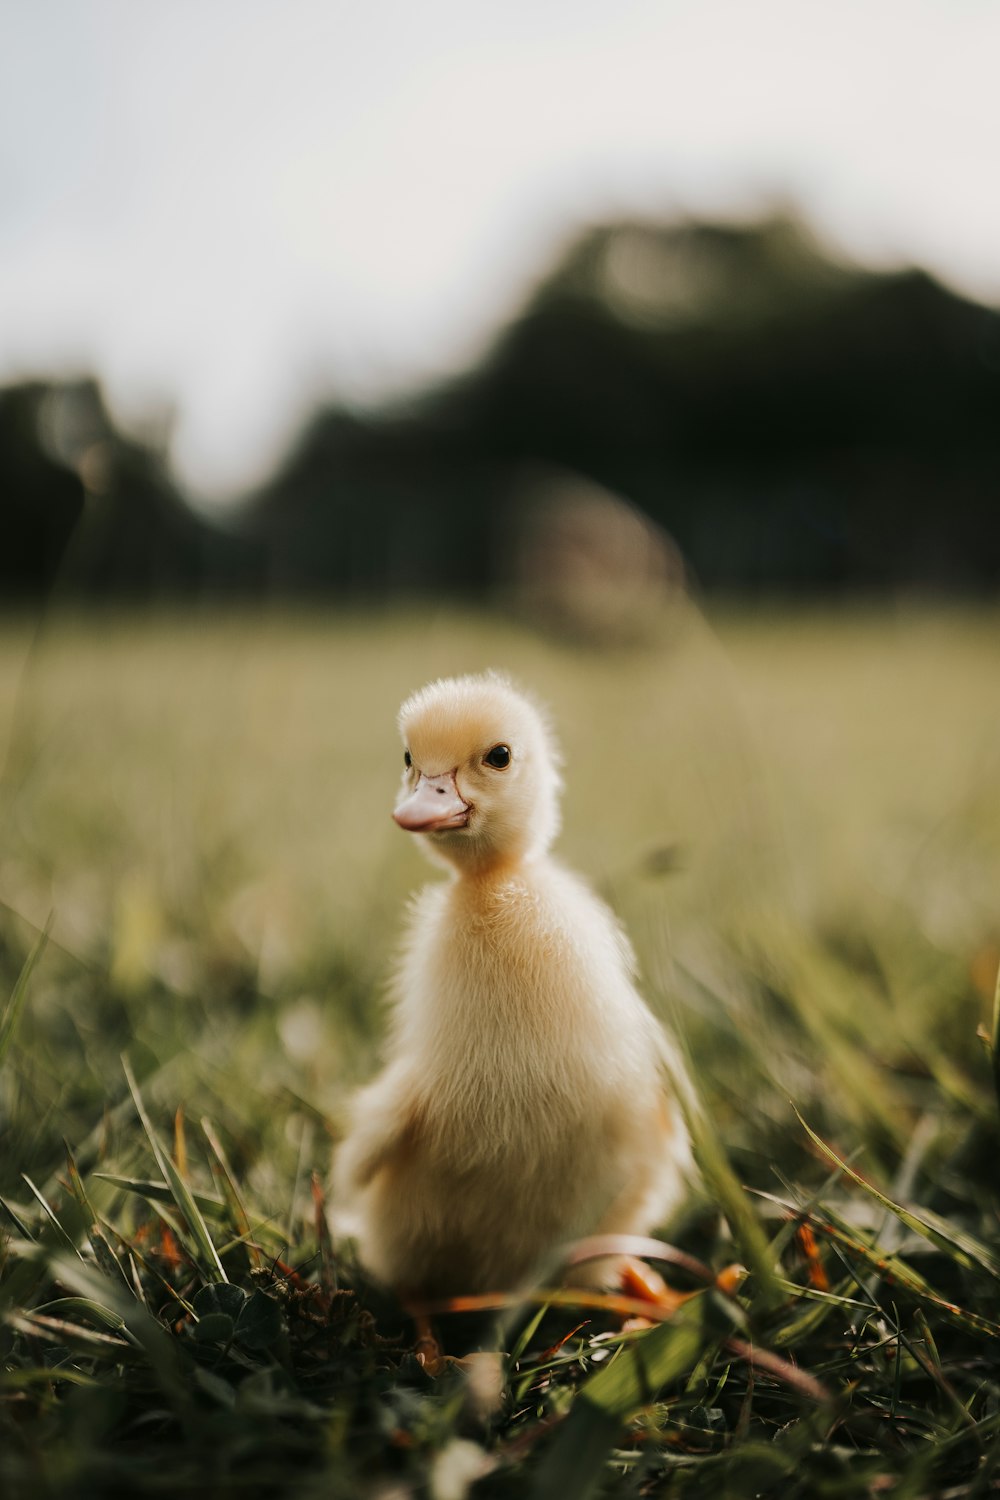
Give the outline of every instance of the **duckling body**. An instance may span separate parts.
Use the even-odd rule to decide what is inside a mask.
[[[424,1297],[512,1289],[545,1272],[561,1247],[588,1233],[644,1233],[663,1219],[680,1197],[690,1157],[684,1127],[666,1078],[677,1066],[669,1041],[635,989],[632,950],[610,911],[578,878],[549,857],[558,779],[550,737],[534,707],[502,680],[486,676],[436,684],[407,703],[401,714],[408,764],[396,821],[428,837],[453,870],[450,881],[427,888],[415,904],[394,985],[394,1017],[386,1069],[356,1099],[351,1129],[338,1154],[335,1182],[342,1201],[352,1201],[360,1256],[372,1274],[407,1297]],[[493,751],[507,751],[507,765],[484,761]]]

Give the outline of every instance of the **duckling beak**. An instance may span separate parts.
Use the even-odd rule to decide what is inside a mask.
[[[458,792],[454,771],[431,777],[421,774],[415,790],[394,809],[393,816],[397,824],[405,830],[416,832],[429,832],[464,827],[468,823],[469,805]]]

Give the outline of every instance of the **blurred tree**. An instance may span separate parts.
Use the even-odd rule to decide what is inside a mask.
[[[66,546],[81,516],[83,505],[83,485],[75,473],[43,450],[39,440],[39,413],[46,395],[43,385],[31,384],[0,392],[0,600],[5,605],[40,600],[49,589]]]
[[[204,597],[221,593],[344,596],[507,591],[513,566],[532,577],[536,602],[547,565],[564,590],[574,564],[556,553],[574,545],[565,502],[558,527],[536,525],[543,491],[522,484],[525,474],[549,472],[593,499],[595,486],[640,511],[675,540],[687,572],[708,588],[753,590],[995,589],[1000,581],[1000,313],[956,296],[917,270],[878,275],[834,262],[789,218],[751,226],[616,224],[595,228],[573,242],[479,366],[409,402],[362,413],[334,407],[315,413],[277,475],[232,513],[229,530],[209,525],[185,507],[167,470],[162,442],[140,443],[115,431],[94,382],[0,393],[0,472],[7,543],[0,568],[6,596],[43,588],[72,532],[60,587],[84,597]],[[533,538],[543,537],[546,558],[525,560]]]
[[[307,556],[312,587],[478,590],[502,577],[518,509],[508,502],[526,463],[584,475],[636,504],[675,538],[694,573],[708,587],[824,590],[908,585],[980,589],[1000,583],[1000,314],[957,297],[917,270],[881,276],[834,263],[789,219],[752,226],[618,224],[593,230],[572,245],[480,367],[405,408],[386,409],[361,419],[336,410],[316,415],[287,464],[252,506],[278,582],[292,581]]]
[[[127,438],[114,427],[96,381],[82,380],[45,386],[37,382],[0,392],[0,524],[16,544],[4,551],[0,571],[6,596],[15,601],[53,590],[61,597],[100,600],[154,601],[215,595],[226,590],[250,591],[260,587],[261,563],[255,544],[204,522],[185,503],[171,478],[161,445]]]

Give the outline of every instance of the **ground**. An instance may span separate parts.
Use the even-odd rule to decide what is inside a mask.
[[[8,619],[0,630],[0,1164],[4,1244],[0,1295],[0,1486],[5,1494],[464,1495],[773,1495],[985,1495],[1000,1484],[994,988],[1000,956],[1000,614],[908,605],[848,610],[677,610],[641,644],[585,649],[497,619],[454,612],[236,617]],[[701,1095],[692,1123],[707,1188],[665,1235],[697,1264],[660,1269],[691,1299],[661,1327],[623,1335],[615,1307],[531,1304],[502,1313],[505,1392],[491,1411],[459,1370],[430,1380],[409,1351],[406,1321],[320,1231],[329,1162],[350,1088],[376,1066],[383,983],[408,893],[433,873],[388,816],[402,757],[393,719],[401,697],[431,677],[490,665],[508,669],[550,705],[566,758],[563,853],[619,911],[638,949],[646,996],[682,1039]],[[490,1325],[450,1320],[445,1339],[484,1342]]]

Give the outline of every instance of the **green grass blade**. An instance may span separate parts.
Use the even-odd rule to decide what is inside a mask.
[[[33,1339],[40,1339],[90,1355],[112,1354],[118,1360],[130,1347],[129,1341],[118,1336],[100,1331],[65,1319],[52,1317],[37,1310],[8,1313],[4,1320],[11,1328]]]
[[[532,1500],[551,1500],[557,1496],[571,1497],[575,1500],[588,1500],[604,1486],[606,1461],[620,1432],[621,1423],[616,1417],[599,1409],[589,1409],[579,1397],[559,1430],[553,1446],[543,1461],[531,1492]]]
[[[97,1180],[105,1181],[122,1191],[139,1196],[150,1201],[172,1203],[177,1202],[169,1183],[132,1178],[110,1173],[96,1172],[91,1175]],[[191,1190],[191,1195],[201,1212],[214,1220],[222,1221],[225,1217],[227,1205],[222,1197]]]
[[[49,1259],[49,1269],[54,1276],[78,1296],[119,1313],[128,1333],[142,1348],[161,1389],[179,1413],[186,1414],[190,1406],[189,1387],[177,1346],[159,1322],[131,1295],[117,1289],[96,1271],[65,1255],[57,1253]]]
[[[27,1174],[22,1173],[22,1179],[26,1184],[43,1211],[47,1219],[55,1229],[59,1237],[68,1248],[79,1257],[80,1251],[73,1238],[64,1227],[55,1213],[41,1192]]]
[[[653,1400],[661,1388],[693,1365],[701,1350],[706,1334],[708,1297],[699,1293],[682,1307],[671,1321],[651,1330],[641,1338],[623,1346],[616,1357],[587,1381],[580,1394],[581,1399],[621,1420]]]
[[[181,1294],[161,1272],[149,1257],[143,1254],[137,1246],[124,1241],[112,1225],[105,1220],[101,1220],[101,1227],[108,1234],[116,1237],[127,1248],[134,1275],[129,1289],[141,1306],[148,1307],[149,1305],[138,1276],[138,1266],[154,1282],[166,1297],[175,1302],[187,1313],[192,1313],[193,1309],[190,1301]],[[168,1222],[157,1206],[156,1210],[164,1223]],[[176,1233],[176,1227],[170,1224],[171,1231]]]
[[[161,1171],[169,1184],[175,1203],[187,1222],[211,1276],[222,1281],[229,1281],[200,1210],[191,1191],[178,1171],[168,1153],[163,1147],[147,1114],[137,1085],[127,1061],[122,1059],[125,1076],[139,1116]]]
[[[892,1200],[850,1167],[819,1137],[796,1111],[800,1123],[819,1150],[847,1177],[884,1208],[894,1215],[907,1227],[950,1256],[966,1270],[983,1269],[1000,1281],[1000,1262],[983,1242],[937,1215],[929,1213],[919,1214]]]
[[[262,1263],[262,1257],[254,1241],[248,1214],[238,1189],[224,1150],[212,1124],[206,1117],[201,1120],[201,1128],[213,1156],[212,1169],[217,1182],[222,1188],[223,1197],[239,1240],[245,1244],[252,1268],[259,1268]]]
[[[994,1339],[1000,1339],[1000,1324],[946,1299],[922,1276],[895,1254],[886,1254],[859,1238],[857,1229],[845,1221],[826,1204],[822,1210],[823,1218],[814,1215],[810,1221],[814,1229],[836,1242],[852,1255],[860,1259],[882,1277],[889,1278],[919,1300],[925,1301],[969,1332],[985,1334]]]
[[[839,1167],[835,1167],[824,1181],[811,1195],[803,1199],[799,1213],[787,1212],[779,1228],[770,1241],[770,1251],[776,1265],[780,1265],[781,1258],[793,1240],[801,1224],[808,1216],[810,1212],[820,1204],[837,1182],[841,1174]],[[780,1200],[765,1192],[756,1190],[754,1196],[777,1204]],[[794,1188],[776,1169],[776,1175],[784,1188],[794,1195]]]
[[[289,1246],[295,1242],[296,1209],[305,1168],[305,1164],[311,1153],[314,1134],[314,1125],[312,1116],[307,1114],[303,1117],[285,1231],[285,1243]]]
[[[16,1308],[27,1304],[45,1276],[45,1264],[41,1246],[35,1241],[23,1241],[17,1248],[17,1254],[7,1256],[3,1269],[5,1273],[0,1281],[0,1314],[9,1308]]]
[[[752,1293],[764,1308],[773,1308],[781,1302],[781,1294],[777,1281],[774,1256],[763,1228],[747,1198],[746,1192],[733,1171],[717,1132],[710,1123],[706,1111],[691,1089],[679,1081],[676,1092],[686,1119],[696,1162],[713,1197],[727,1218],[739,1253],[753,1276]]]
[[[997,1098],[998,1108],[1000,1108],[1000,967],[998,967],[994,996],[991,1039],[991,1052],[994,1086]]]
[[[99,1329],[125,1338],[137,1348],[142,1348],[141,1344],[130,1331],[122,1315],[93,1298],[78,1297],[61,1297],[33,1308],[33,1313],[56,1317],[70,1317],[74,1315],[84,1319]]]
[[[99,1224],[97,1215],[91,1203],[71,1149],[68,1144],[64,1142],[67,1155],[69,1185],[76,1201],[84,1215],[88,1239],[98,1265],[105,1275],[115,1282],[121,1281],[128,1288],[128,1280]]]
[[[539,1471],[533,1493],[535,1500],[547,1500],[553,1496],[572,1496],[576,1500],[588,1500],[604,1483],[604,1464],[627,1418],[655,1399],[659,1390],[694,1367],[706,1343],[708,1296],[700,1293],[684,1305],[669,1323],[662,1324],[634,1342],[623,1346],[612,1362],[585,1382]]]
[[[30,979],[47,945],[55,912],[50,912],[44,928],[39,935],[23,965],[0,1019],[0,1066],[2,1066],[13,1039],[27,996]]]
[[[130,1124],[135,1108],[133,1099],[129,1096],[121,1099],[113,1106],[105,1110],[100,1119],[82,1140],[77,1141],[74,1147],[74,1157],[81,1170],[90,1171],[96,1163],[103,1159],[109,1134]],[[156,1067],[146,1076],[145,1084],[147,1089],[154,1079],[162,1083],[175,1079],[182,1073],[181,1058],[176,1056]],[[60,1162],[46,1179],[43,1190],[48,1195],[53,1195],[59,1190],[62,1167]]]
[[[18,1209],[2,1196],[0,1196],[0,1206],[7,1215],[20,1237],[24,1240],[35,1240],[34,1236],[22,1217]]]
[[[51,1387],[54,1379],[53,1369],[49,1366],[25,1367],[0,1371],[0,1392],[22,1392],[31,1390],[35,1386]],[[58,1372],[59,1382],[96,1389],[102,1388],[104,1383],[100,1377],[63,1365]]]
[[[518,1361],[522,1358],[548,1310],[548,1304],[542,1303],[525,1323],[509,1351],[506,1361],[508,1372],[513,1373]]]

